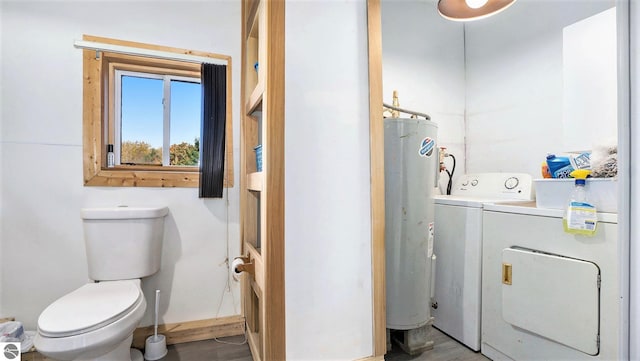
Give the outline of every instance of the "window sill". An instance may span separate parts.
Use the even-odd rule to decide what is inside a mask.
[[[126,164],[122,164],[111,168],[107,168],[103,167],[102,170],[107,171],[141,171],[162,172],[173,173],[171,172],[199,173],[199,167],[195,166],[172,166],[150,165]]]
[[[85,186],[100,186],[123,187],[187,187],[196,188],[199,184],[199,172],[196,170],[177,170],[165,171],[137,169],[125,169],[129,167],[121,167],[117,168],[111,168],[98,170],[93,176],[85,180]],[[225,180],[225,187],[227,182]]]

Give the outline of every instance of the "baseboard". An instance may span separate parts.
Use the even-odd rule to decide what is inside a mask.
[[[384,355],[382,356],[372,356],[364,358],[358,359],[355,361],[384,361]]]
[[[162,324],[158,326],[158,333],[165,335],[168,345],[196,341],[206,340],[221,337],[240,335],[245,334],[245,320],[243,316],[230,316],[219,318],[193,321],[169,324]],[[133,343],[133,348],[144,349],[146,338],[154,334],[154,326],[149,326],[136,329],[134,332]]]

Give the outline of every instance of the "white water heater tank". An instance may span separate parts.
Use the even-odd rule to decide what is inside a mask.
[[[384,122],[385,142],[385,210],[386,220],[385,229],[386,265],[386,309],[387,329],[408,330],[424,326],[430,319],[431,259],[433,252],[434,218],[434,205],[433,194],[439,171],[439,155],[436,143],[437,125],[430,121],[422,119],[386,118]]]

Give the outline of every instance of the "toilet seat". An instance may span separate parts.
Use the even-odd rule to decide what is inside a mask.
[[[104,327],[118,320],[129,313],[133,309],[139,305],[143,296],[140,287],[140,280],[134,280],[112,281],[87,284],[64,296],[53,303],[43,311],[38,320],[38,331],[42,336],[55,338],[72,336],[87,333]]]

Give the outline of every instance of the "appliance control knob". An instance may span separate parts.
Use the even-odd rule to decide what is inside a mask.
[[[511,177],[507,179],[504,184],[505,188],[510,189],[510,190],[515,188],[519,185],[519,181],[517,177]]]
[[[475,179],[471,181],[471,185],[473,186],[476,186],[478,183],[478,181],[479,180]]]
[[[462,186],[466,186],[470,183],[469,182],[468,180],[464,180],[462,184]]]

